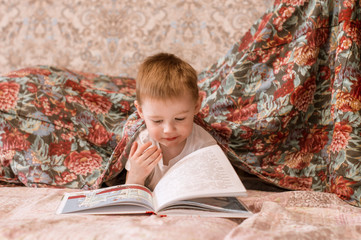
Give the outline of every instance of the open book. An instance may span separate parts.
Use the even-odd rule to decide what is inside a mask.
[[[192,215],[222,217],[234,217],[245,218],[252,215],[240,201],[237,196],[246,195],[246,190],[226,156],[218,145],[213,145],[198,150],[188,155],[176,163],[161,179],[156,186],[153,192],[144,186],[133,184],[115,186],[89,191],[65,193],[56,213],[61,214],[70,213],[103,214],[135,214],[152,213],[160,215]]]

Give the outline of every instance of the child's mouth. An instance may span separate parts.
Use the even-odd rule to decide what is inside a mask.
[[[174,138],[165,138],[165,140],[170,141],[175,141],[173,140],[177,139],[177,137],[172,137]]]

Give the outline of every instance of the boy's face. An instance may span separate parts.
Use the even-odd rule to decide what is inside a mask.
[[[144,119],[151,138],[155,140],[165,147],[170,148],[184,144],[187,138],[192,132],[193,121],[194,115],[198,113],[201,105],[201,98],[196,103],[189,93],[181,97],[178,97],[165,100],[156,99],[147,97],[143,98],[141,107],[136,101],[135,104],[141,117]]]

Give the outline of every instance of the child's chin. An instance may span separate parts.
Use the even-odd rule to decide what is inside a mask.
[[[164,141],[160,143],[162,144],[161,145],[168,147],[172,147],[177,145],[178,143],[177,144],[174,140],[174,142],[168,141]]]
[[[171,147],[179,145],[181,142],[179,139],[174,139],[176,140],[170,140],[172,141],[167,140],[161,141],[160,144],[165,146],[167,147]]]

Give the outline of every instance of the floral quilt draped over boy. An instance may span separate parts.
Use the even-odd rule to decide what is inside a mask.
[[[361,188],[361,120],[360,116],[361,102],[361,1],[351,0],[276,0],[274,4],[229,51],[222,59],[199,74],[199,87],[204,98],[201,112],[194,120],[212,134],[227,153],[232,164],[280,187],[296,190],[310,190],[332,192],[353,205],[360,206]],[[46,66],[12,72],[0,78],[0,180],[5,183],[23,184],[27,186],[82,188],[98,188],[104,182],[112,179],[123,169],[129,148],[139,129],[145,126],[134,109],[135,87],[134,79],[82,73]]]

